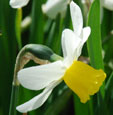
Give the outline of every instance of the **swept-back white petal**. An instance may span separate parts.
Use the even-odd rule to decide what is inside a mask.
[[[55,81],[50,84],[49,86],[44,89],[44,91],[37,96],[36,96],[29,101],[19,106],[18,105],[16,109],[21,112],[23,113],[27,113],[27,112],[35,109],[40,107],[47,99],[51,93],[54,87],[56,87],[61,81],[60,79],[59,81]]]
[[[18,74],[18,79],[21,84],[22,85],[26,88],[33,90],[39,90],[44,88],[49,84],[55,80],[58,80],[59,79],[64,75],[65,69],[63,64],[62,61],[56,61],[56,62],[44,65],[38,66],[36,66],[20,70]]]
[[[75,59],[74,58],[76,59],[75,55],[74,54],[74,53],[76,49],[79,45],[81,41],[81,39],[76,36],[74,32],[68,29],[65,29],[62,34],[62,46],[64,58],[68,61],[64,61],[67,62],[71,64],[73,63],[71,62]]]
[[[102,6],[109,10],[113,11],[113,0],[100,0]]]
[[[84,29],[83,27],[81,38],[80,37],[81,41],[78,47],[77,46],[77,51],[76,49],[75,54],[77,58],[78,60],[78,58],[81,54],[84,43],[86,42],[91,32],[91,31],[90,27],[85,27]]]
[[[83,27],[83,19],[81,10],[77,4],[76,4],[72,1],[70,4],[70,8],[72,21],[73,25],[74,31],[78,36],[80,35]]]
[[[43,13],[44,13],[49,17],[53,19],[57,17],[56,16],[59,14],[57,13],[61,13],[62,15],[62,11],[64,13],[66,11],[68,2],[70,0],[49,0],[46,2],[47,3],[42,5],[42,9]]]
[[[87,40],[91,32],[91,28],[90,27],[86,27],[84,28],[83,29],[83,33],[82,44],[84,44]]]
[[[10,4],[12,8],[20,8],[27,5],[29,1],[30,0],[10,0]]]

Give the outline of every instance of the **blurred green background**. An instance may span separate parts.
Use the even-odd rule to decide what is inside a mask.
[[[112,115],[113,111],[112,106],[113,108],[113,49],[113,12],[103,8],[102,7],[100,12],[98,0],[95,0],[95,3],[92,5],[88,19],[87,18],[88,12],[89,14],[89,9],[87,8],[87,4],[82,4],[81,0],[73,0],[81,7],[84,18],[84,26],[88,25],[91,26],[92,33],[88,41],[85,45],[83,49],[82,56],[87,59],[90,55],[91,65],[95,68],[100,68],[104,69],[107,74],[107,79],[106,79],[104,88],[98,93],[93,96],[91,100],[85,104],[81,104],[77,96],[70,91],[64,83],[61,84],[55,88],[48,100],[42,107],[33,111],[28,113],[28,115],[86,115]],[[22,9],[22,20],[29,16],[33,23],[29,23],[26,27],[21,26],[21,36],[18,34],[20,30],[15,29],[20,22],[19,22],[18,18],[20,11],[18,13],[17,9],[12,9],[9,5],[9,0],[0,0],[0,115],[8,115],[10,102],[12,82],[13,80],[14,64],[15,66],[16,57],[21,48],[25,45],[31,43],[47,45],[49,47],[56,53],[62,56],[61,43],[61,33],[64,28],[68,28],[72,29],[72,24],[70,14],[69,5],[66,12],[66,16],[63,18],[59,15],[53,20],[44,15],[42,12],[41,6],[47,1],[45,0],[31,0],[27,6]],[[19,90],[19,94],[18,105],[30,99],[34,96],[40,92],[35,91],[31,91],[20,86]],[[92,59],[93,55],[98,58],[98,61]],[[32,61],[27,66],[35,65]],[[104,98],[102,98],[103,91],[105,94]],[[100,50],[95,53],[96,49]],[[102,51],[103,61],[101,55]],[[93,49],[90,49],[92,45]],[[94,40],[92,43],[91,39]],[[100,49],[97,48],[99,45]],[[102,49],[100,48],[102,44]],[[18,115],[20,114],[18,111]],[[101,24],[100,22],[101,19]],[[88,46],[88,51],[87,49]]]

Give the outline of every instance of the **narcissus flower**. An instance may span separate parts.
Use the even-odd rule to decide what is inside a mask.
[[[100,0],[101,3],[103,7],[104,7],[109,10],[113,11],[113,0]]]
[[[47,3],[42,5],[42,9],[43,13],[47,15],[49,17],[53,19],[55,19],[59,12],[61,15],[62,16],[64,16],[67,8],[67,4],[68,4],[70,0],[49,0],[46,2]]]
[[[105,8],[109,10],[113,11],[113,0],[100,0],[100,5]],[[87,1],[83,0],[81,1],[84,3]],[[90,0],[90,2],[93,2],[95,0]]]
[[[44,13],[49,17],[53,19],[57,16],[58,13],[62,14],[62,16],[64,16],[67,8],[67,4],[68,4],[70,0],[47,0],[46,4],[44,4],[42,5],[42,9],[43,13]],[[28,4],[29,0],[10,0],[10,4],[12,8],[20,8],[26,6]]]
[[[101,70],[96,70],[90,66],[82,62],[78,61],[77,60],[81,53],[82,48],[87,39],[90,34],[90,27],[87,27],[83,28],[83,20],[81,11],[79,7],[73,2],[70,3],[70,8],[72,20],[74,31],[67,29],[64,30],[62,34],[62,46],[64,58],[64,60],[60,60],[49,64],[39,66],[29,67],[31,68],[22,69],[18,74],[18,79],[22,85],[26,88],[33,90],[39,90],[44,89],[43,92],[36,96],[32,99],[29,101],[17,107],[17,110],[24,113],[35,109],[41,106],[47,99],[55,87],[64,80],[64,81],[70,89],[77,94],[80,99],[81,102],[83,103],[87,102],[90,98],[90,95],[92,95],[96,93],[99,89],[106,76],[106,74]]]

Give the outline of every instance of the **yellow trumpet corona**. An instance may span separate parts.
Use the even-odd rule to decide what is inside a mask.
[[[99,89],[106,77],[106,74],[102,71],[104,70],[97,70],[86,64],[82,62],[78,61],[74,61],[72,65],[68,68],[63,77],[63,78],[65,82],[69,87],[71,89],[79,96],[82,103],[88,102],[87,101],[91,98],[88,96],[95,94]]]

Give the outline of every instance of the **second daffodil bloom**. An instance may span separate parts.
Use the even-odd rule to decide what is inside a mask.
[[[105,8],[109,10],[113,11],[113,0],[100,0],[101,5],[100,3],[100,5]],[[94,0],[90,0],[91,4]],[[82,0],[83,3],[85,3],[85,0]]]
[[[64,30],[62,34],[62,46],[64,58],[64,60],[60,60],[49,64],[32,67],[20,70],[18,74],[18,79],[22,85],[26,88],[33,90],[39,90],[44,89],[43,92],[36,96],[32,99],[29,101],[17,107],[17,110],[24,113],[35,109],[41,106],[47,99],[55,87],[64,80],[64,81],[67,85],[73,92],[77,94],[80,99],[81,102],[83,103],[87,102],[90,98],[90,95],[92,95],[96,93],[99,89],[105,79],[106,75],[102,70],[96,70],[90,66],[82,62],[78,61],[77,60],[81,53],[81,50],[88,37],[90,34],[90,27],[87,27],[83,28],[83,20],[81,11],[79,7],[72,1],[70,4],[70,9],[72,20],[74,31],[67,29]]]
[[[103,7],[104,7],[109,10],[113,11],[113,0],[100,0],[101,3]]]
[[[61,15],[62,16],[64,16],[67,8],[67,4],[68,4],[70,0],[49,0],[44,4],[42,5],[42,9],[43,13],[47,15],[49,18],[54,19],[55,19],[59,12]]]

